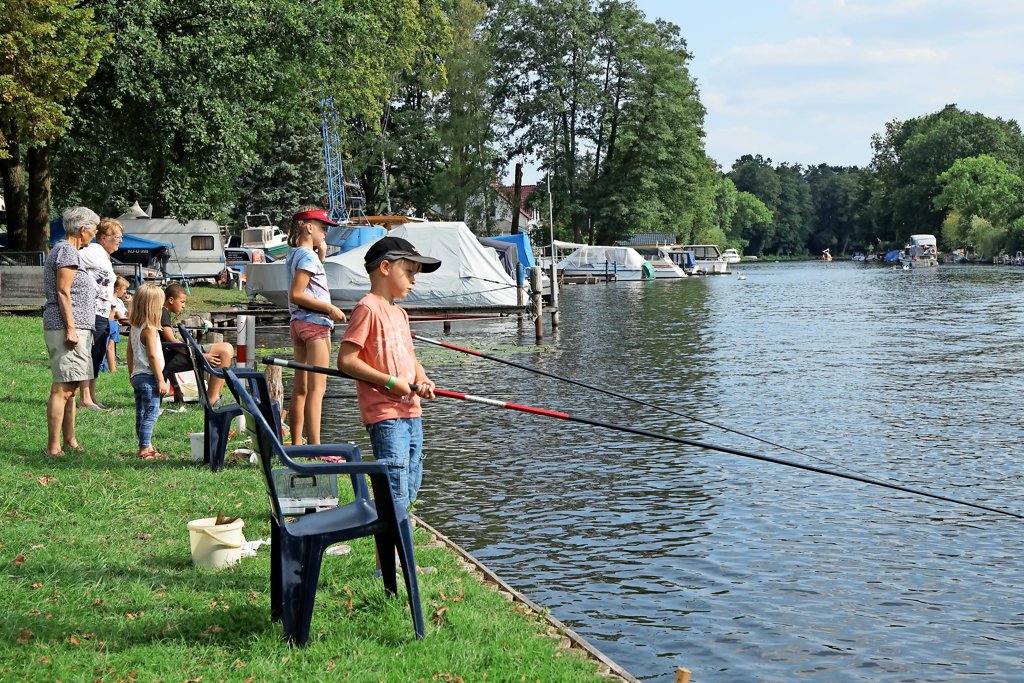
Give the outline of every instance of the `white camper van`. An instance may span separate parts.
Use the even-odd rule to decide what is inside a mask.
[[[224,246],[220,230],[216,222],[209,220],[193,220],[183,224],[173,218],[149,218],[137,205],[118,218],[126,234],[173,245],[167,265],[167,277],[189,279],[215,277],[225,268]]]

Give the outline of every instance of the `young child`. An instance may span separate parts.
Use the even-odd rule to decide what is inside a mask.
[[[160,347],[159,329],[165,296],[160,288],[150,283],[140,286],[135,296],[129,318],[131,326],[130,341],[127,352],[127,365],[135,395],[136,411],[136,431],[139,443],[138,456],[144,460],[163,459],[167,457],[152,447],[152,434],[160,409],[161,398],[167,388],[163,374],[164,359]]]
[[[434,386],[416,360],[407,314],[394,301],[406,297],[414,286],[416,274],[434,272],[440,265],[440,260],[418,254],[412,244],[401,238],[383,237],[372,245],[365,256],[365,264],[372,287],[353,310],[338,356],[338,369],[356,379],[356,392],[362,420],[368,430],[375,459],[387,465],[395,503],[407,510],[416,500],[422,479],[423,454],[420,397],[434,398]],[[419,385],[415,394],[409,385],[414,383]]]
[[[165,287],[165,301],[160,323],[160,334],[161,342],[180,342],[172,325],[171,313],[179,317],[187,302],[187,292],[183,286],[175,283]],[[186,348],[164,348],[164,378],[171,383],[175,373],[192,370],[192,364]],[[234,349],[227,341],[201,345],[203,354],[214,369],[229,367],[234,357]],[[210,376],[207,379],[207,395],[211,405],[216,404],[224,384],[224,379]],[[180,401],[180,390],[175,390],[175,398]]]
[[[110,335],[105,359],[100,369],[112,372],[117,372],[116,345],[120,340],[120,323],[128,321],[128,313],[125,304],[129,282],[119,275],[115,280],[110,329]]]
[[[289,327],[295,361],[324,367],[331,361],[331,334],[335,322],[344,322],[346,318],[343,312],[331,303],[331,298],[322,258],[328,225],[337,225],[324,209],[314,206],[303,206],[292,218],[288,242],[290,247],[286,260],[290,281],[289,297],[290,323]],[[303,444],[303,435],[307,444],[320,444],[321,408],[326,386],[327,375],[296,370],[288,416],[293,444]]]

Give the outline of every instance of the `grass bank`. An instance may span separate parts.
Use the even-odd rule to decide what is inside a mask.
[[[180,414],[164,412],[157,424],[153,443],[170,458],[165,461],[141,461],[135,455],[133,398],[125,370],[101,376],[97,393],[114,413],[80,412],[77,437],[86,450],[56,459],[46,457],[45,403],[51,381],[39,317],[0,315],[0,521],[0,561],[5,579],[0,608],[6,616],[0,628],[0,679],[42,681],[273,681],[277,680],[426,681],[599,681],[597,664],[560,647],[544,622],[464,572],[454,555],[417,529],[417,561],[437,567],[438,573],[419,577],[429,635],[416,642],[406,601],[386,598],[380,581],[373,578],[373,540],[355,540],[351,554],[325,558],[309,648],[293,650],[281,640],[281,627],[269,621],[269,550],[226,570],[203,570],[192,566],[186,522],[222,511],[245,518],[247,539],[269,538],[265,490],[257,468],[236,464],[215,475],[190,461],[188,433],[202,430],[202,412],[195,406]],[[231,303],[218,289],[212,306],[202,287],[194,289],[189,311]]]

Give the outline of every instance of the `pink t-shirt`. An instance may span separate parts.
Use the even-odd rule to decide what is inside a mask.
[[[416,358],[407,313],[400,307],[372,294],[366,294],[352,311],[342,343],[350,342],[360,347],[359,358],[375,369],[413,383],[416,378]],[[414,394],[402,397],[392,394],[381,386],[357,380],[356,391],[362,419],[365,424],[373,424],[387,419],[419,417],[422,413],[419,397]]]

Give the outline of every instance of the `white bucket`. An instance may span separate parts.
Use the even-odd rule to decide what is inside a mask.
[[[191,449],[191,457],[193,462],[202,463],[204,460],[205,433],[190,433]]]
[[[190,535],[192,558],[195,565],[208,568],[221,568],[231,566],[240,560],[242,546],[246,542],[242,530],[244,523],[242,518],[228,524],[216,525],[216,518],[205,518],[191,521],[187,525]]]

